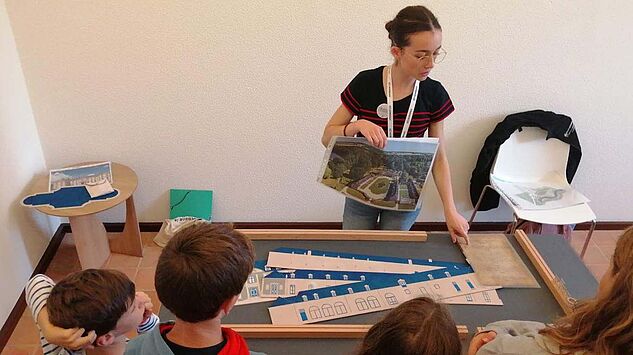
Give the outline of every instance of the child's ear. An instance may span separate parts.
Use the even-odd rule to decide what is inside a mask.
[[[221,305],[220,309],[224,314],[224,316],[228,315],[236,303],[239,297],[239,295],[236,295],[229,299],[228,299]]]
[[[109,332],[105,334],[104,335],[98,336],[95,342],[95,345],[99,347],[103,347],[111,345],[114,341],[115,337],[112,333],[113,332]]]

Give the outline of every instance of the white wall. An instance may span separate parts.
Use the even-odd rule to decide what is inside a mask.
[[[358,71],[390,62],[384,23],[410,1],[177,1],[61,1],[7,0],[8,7],[48,167],[57,167],[81,161],[110,159],[133,166],[141,181],[135,200],[141,221],[156,221],[168,216],[168,189],[174,187],[207,188],[215,191],[214,216],[218,221],[336,221],[341,219],[343,198],[315,182],[323,152],[319,141],[325,123],[339,103],[338,94]],[[631,136],[633,105],[628,97],[633,88],[633,54],[630,19],[633,1],[445,1],[425,1],[437,15],[444,29],[444,46],[450,54],[431,76],[442,81],[451,94],[457,110],[445,123],[457,205],[466,215],[472,208],[468,196],[469,177],[484,139],[498,121],[510,113],[541,107],[574,117],[585,153],[574,184],[589,196],[600,220],[631,220],[630,203],[633,182],[629,167],[633,152],[625,138]],[[442,221],[441,206],[434,187],[429,187],[421,220]],[[481,220],[509,220],[506,207],[480,215]],[[117,221],[124,219],[121,207],[104,217]]]
[[[59,224],[58,220],[51,220],[39,213],[21,206],[19,200],[26,194],[33,175],[46,171],[45,162],[30,104],[25,82],[8,18],[4,0],[0,2],[0,187],[0,283],[2,291],[0,295],[0,324],[4,324],[22,289],[46,248],[52,235]]]

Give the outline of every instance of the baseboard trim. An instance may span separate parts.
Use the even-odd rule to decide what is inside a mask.
[[[250,229],[341,229],[341,222],[233,222],[235,228]],[[66,234],[72,232],[69,223],[62,223],[58,228],[34,271],[32,276],[46,271]],[[16,303],[9,316],[0,330],[0,350],[5,347],[26,307],[26,304],[23,291]],[[475,222],[471,227],[471,231],[480,231],[501,232],[505,230],[510,222]],[[447,231],[445,222],[419,222],[414,224],[412,230],[435,232]],[[633,221],[604,221],[597,223],[596,230],[623,230],[633,225]],[[159,232],[162,222],[141,222],[139,225],[141,232]],[[114,233],[123,231],[124,223],[104,223],[106,231]],[[581,223],[576,226],[575,230],[588,230],[591,223]]]
[[[33,272],[31,277],[37,274],[44,273],[47,269],[56,253],[65,235],[71,232],[70,226],[67,222],[60,225],[52,237],[49,244]],[[25,295],[24,289],[4,324],[0,330],[0,349],[4,349],[10,337],[18,323],[26,307]]]
[[[343,223],[339,222],[232,222],[236,228],[253,229],[341,229]],[[471,226],[470,230],[475,231],[504,231],[511,222],[476,222]],[[436,232],[447,231],[445,222],[416,222],[411,230]],[[596,223],[596,230],[623,230],[633,225],[633,221],[604,221]],[[141,232],[159,232],[162,222],[141,222],[139,224]],[[105,227],[108,232],[122,232],[124,225],[123,223],[104,223]],[[575,226],[575,230],[589,230],[591,223],[581,223]]]
[[[342,222],[233,222],[234,227],[242,229],[342,229]],[[510,222],[475,222],[471,228],[474,231],[504,231]],[[447,231],[446,226],[444,222],[423,222],[414,224],[411,230],[422,231]],[[162,222],[141,222],[139,225],[141,232],[159,232]],[[108,232],[122,232],[124,225],[123,223],[104,223],[105,227]]]

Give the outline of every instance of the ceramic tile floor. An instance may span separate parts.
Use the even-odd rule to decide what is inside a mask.
[[[154,305],[154,311],[158,314],[160,310],[160,304],[154,286],[154,273],[158,258],[162,249],[154,244],[152,239],[156,233],[142,233],[142,237],[144,249],[142,258],[118,254],[112,254],[105,267],[118,270],[124,273],[135,282],[138,291],[143,291],[149,295]],[[39,342],[39,334],[31,313],[27,310],[23,314],[6,346],[0,355],[26,355],[43,354]],[[77,254],[71,234],[67,234],[47,270],[46,275],[57,281],[61,279],[70,273],[81,270]],[[130,338],[136,334],[129,334]]]
[[[152,242],[155,233],[142,233],[144,253],[142,258],[118,254],[112,254],[105,267],[125,272],[135,283],[138,290],[145,292],[151,297],[157,314],[160,310],[160,306],[154,286],[154,275],[156,265],[161,249]],[[610,259],[615,247],[616,241],[621,231],[602,231],[595,231],[585,256],[584,262],[598,280],[607,271]],[[37,328],[31,315],[27,309],[23,314],[19,322],[1,355],[26,355],[43,354],[39,344],[39,336]],[[62,278],[69,273],[80,270],[80,266],[72,238],[72,234],[67,234],[51,263],[46,274],[56,281]],[[587,231],[574,231],[570,245],[579,253],[582,247]],[[135,335],[130,333],[130,337]]]

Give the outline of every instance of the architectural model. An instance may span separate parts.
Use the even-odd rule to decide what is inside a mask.
[[[253,304],[251,303],[268,302],[274,300],[274,298],[264,298],[261,296],[262,292],[262,282],[265,275],[270,273],[273,270],[266,266],[266,260],[260,260],[254,262],[254,267],[247,280],[238,298],[236,305]]]
[[[405,301],[417,297],[426,296],[440,301],[454,297],[478,294],[477,298],[478,302],[483,298],[484,303],[499,303],[494,287],[480,287],[472,269],[468,267],[457,267],[440,269],[427,272],[420,272],[396,278],[391,275],[385,275],[362,282],[358,282],[350,284],[303,291],[299,292],[296,296],[277,299],[269,309],[270,316],[273,324],[293,325],[312,323],[390,309]],[[473,305],[476,299],[471,296]]]
[[[260,294],[264,297],[279,297],[269,309],[273,324],[304,324],[390,309],[407,300],[422,296],[430,297],[438,301],[451,304],[469,304],[502,305],[494,286],[481,286],[473,270],[468,264],[440,261],[429,259],[415,259],[332,252],[293,248],[278,248],[269,253],[267,267],[284,268],[272,271],[263,278]]]

